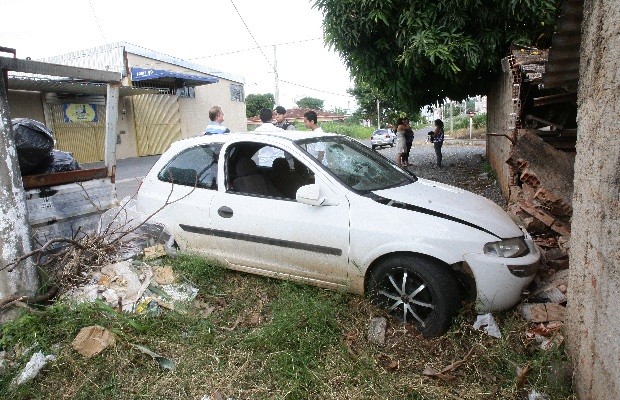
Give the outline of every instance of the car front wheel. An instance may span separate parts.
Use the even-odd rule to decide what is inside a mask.
[[[440,336],[448,330],[459,307],[459,294],[456,280],[450,271],[435,261],[415,256],[401,256],[392,257],[381,262],[372,271],[367,284],[367,291],[373,303],[385,308],[393,315],[403,320],[404,323],[412,322],[425,338]]]

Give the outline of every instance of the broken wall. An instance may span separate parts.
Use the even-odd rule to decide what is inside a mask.
[[[575,366],[575,386],[580,399],[620,399],[620,371],[618,367],[620,350],[620,326],[617,322],[620,308],[620,85],[620,18],[620,3],[616,0],[585,0],[584,5],[584,18],[582,29],[580,76],[578,95],[578,133],[573,204],[572,234],[570,249],[570,268],[568,296],[567,344]]]

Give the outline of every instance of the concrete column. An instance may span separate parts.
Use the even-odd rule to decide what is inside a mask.
[[[0,72],[0,300],[15,294],[31,295],[35,293],[38,287],[38,279],[35,266],[29,259],[25,261],[8,273],[6,266],[16,258],[31,251],[31,241],[30,228],[28,222],[24,191],[15,146],[14,136],[10,124],[10,117],[6,92],[6,84],[4,72]],[[6,318],[0,313],[0,323]]]

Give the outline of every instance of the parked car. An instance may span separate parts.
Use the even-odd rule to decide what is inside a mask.
[[[391,148],[395,145],[396,138],[396,134],[389,129],[379,129],[375,130],[371,136],[371,143],[372,149],[377,149],[375,148],[389,145]]]
[[[522,291],[532,280],[540,262],[540,251],[526,231],[518,226],[501,207],[485,198],[455,187],[418,178],[354,139],[338,135],[285,131],[203,136],[175,142],[159,159],[144,179],[136,197],[136,207],[167,227],[181,250],[198,253],[222,261],[230,268],[255,274],[306,282],[313,285],[364,294],[406,322],[412,322],[426,338],[441,335],[449,328],[466,293],[476,298],[476,308],[480,313],[507,309],[519,302]],[[280,150],[278,157],[267,167],[257,166],[259,150],[267,146]]]

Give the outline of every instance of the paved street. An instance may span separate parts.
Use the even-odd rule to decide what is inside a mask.
[[[437,171],[433,169],[435,162],[435,154],[432,144],[427,142],[427,133],[430,127],[415,131],[413,146],[410,155],[410,170],[418,176],[434,180],[442,181],[441,177],[450,174],[450,168],[459,166],[473,158],[479,161],[484,155],[484,141],[477,140],[471,141],[460,141],[447,139],[443,147],[444,161],[445,168]],[[119,200],[135,194],[141,181],[159,157],[159,155],[122,159],[117,161],[116,184],[117,196]],[[376,150],[390,160],[394,160],[396,155],[394,148],[388,146]],[[104,165],[101,163],[83,165],[84,168],[92,168]],[[361,140],[361,142],[370,147],[370,139]]]

